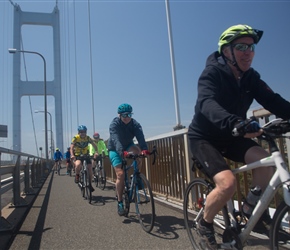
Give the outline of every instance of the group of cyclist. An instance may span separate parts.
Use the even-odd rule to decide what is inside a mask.
[[[141,125],[132,117],[133,113],[133,109],[131,105],[123,102],[117,109],[118,116],[114,118],[109,127],[110,137],[108,141],[108,149],[104,141],[100,137],[99,133],[94,133],[92,138],[87,135],[87,127],[83,125],[78,126],[78,133],[72,139],[71,144],[64,156],[66,160],[67,174],[72,163],[75,174],[75,182],[78,183],[80,179],[80,172],[82,167],[83,159],[79,158],[80,155],[89,155],[95,160],[92,162],[91,158],[86,159],[89,178],[93,179],[93,166],[102,154],[109,157],[116,174],[116,190],[118,202],[117,207],[118,215],[123,216],[125,213],[122,197],[124,186],[124,171],[122,168],[122,161],[128,151],[138,154],[148,155],[149,153]],[[63,159],[63,157],[59,149],[55,153],[55,164]],[[135,136],[140,146],[135,145],[133,141]],[[139,161],[139,168],[142,169],[141,161]],[[94,189],[91,185],[91,190],[93,193]]]
[[[247,118],[247,113],[254,99],[265,108],[274,114],[284,119],[290,119],[290,103],[276,93],[260,78],[260,74],[251,67],[255,52],[255,48],[264,32],[246,25],[239,24],[230,27],[223,32],[218,40],[218,50],[210,55],[207,60],[206,65],[198,81],[198,96],[196,102],[194,115],[188,131],[191,152],[193,157],[201,164],[203,170],[214,182],[216,186],[212,192],[208,195],[203,217],[198,224],[198,231],[203,249],[217,249],[217,245],[213,225],[213,218],[224,205],[234,195],[236,184],[236,179],[226,162],[225,157],[237,162],[250,163],[263,158],[269,154],[252,139],[260,135],[263,131],[257,122],[253,121],[246,126],[244,135],[236,137],[231,132],[244,124]],[[110,137],[108,141],[108,154],[116,175],[116,189],[118,201],[118,212],[120,216],[124,215],[124,208],[122,197],[124,186],[124,171],[121,167],[123,158],[128,150],[140,154],[148,155],[148,151],[141,125],[132,117],[132,106],[124,102],[118,108],[118,116],[114,118],[109,127]],[[81,162],[76,158],[80,154],[90,151],[96,158],[99,154],[98,148],[103,146],[86,135],[87,129],[83,124],[78,129],[78,133],[72,140],[70,149],[71,157],[75,161],[76,181],[78,181]],[[272,174],[272,168],[258,168],[253,171],[252,185],[261,187],[263,192]],[[265,211],[257,226],[266,230],[271,221],[268,211]],[[134,136],[138,141],[139,146],[135,145],[133,141]],[[100,135],[95,133],[93,137],[98,140]],[[91,173],[91,163],[89,162],[88,167]]]

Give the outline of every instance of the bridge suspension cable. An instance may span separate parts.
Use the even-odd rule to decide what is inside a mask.
[[[77,124],[79,124],[79,113],[78,96],[78,79],[77,62],[77,53],[76,49],[77,45],[76,34],[76,22],[75,5],[75,0],[74,0],[73,4],[73,8],[74,14],[73,12],[74,26],[74,44],[75,60],[75,74],[76,86],[75,84],[76,90],[76,96],[77,94],[76,103],[76,110],[77,120]]]
[[[90,64],[91,86],[92,106],[93,128],[93,132],[95,132],[95,120],[94,103],[94,99],[93,82],[93,78],[92,61],[92,54],[91,37],[91,28],[90,11],[90,0],[88,0],[88,14],[89,30],[89,40],[90,56]]]

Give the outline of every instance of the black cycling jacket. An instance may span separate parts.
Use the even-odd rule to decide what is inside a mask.
[[[117,151],[121,156],[123,153],[123,151],[127,149],[133,142],[133,138],[136,137],[137,140],[142,151],[143,150],[148,150],[141,125],[134,119],[132,118],[130,122],[127,124],[123,123],[119,117],[115,117],[117,118],[114,118],[110,125],[109,132],[110,130],[110,137],[108,141],[108,150],[111,151]]]
[[[233,137],[231,132],[238,119],[246,119],[248,111],[254,99],[265,108],[277,116],[286,119],[290,119],[290,103],[284,99],[278,94],[274,93],[271,89],[260,77],[259,73],[252,68],[245,72],[239,82],[235,78],[230,68],[225,62],[218,52],[215,52],[207,58],[206,66],[201,75],[198,82],[198,96],[195,107],[195,113],[188,132],[189,138],[215,140],[219,141],[232,140]]]

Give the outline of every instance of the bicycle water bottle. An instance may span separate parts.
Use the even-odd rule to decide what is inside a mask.
[[[243,204],[242,209],[244,214],[249,218],[251,215],[261,195],[262,191],[260,187],[258,186],[255,187],[250,189],[250,192],[248,194],[246,199]]]

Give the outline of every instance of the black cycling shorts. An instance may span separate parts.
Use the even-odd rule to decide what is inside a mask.
[[[244,163],[244,158],[246,153],[251,147],[256,146],[261,146],[254,141],[254,140],[242,137],[238,137],[230,142],[210,142],[206,140],[200,139],[190,139],[190,148],[193,158],[199,161],[202,166],[204,171],[212,178],[214,176],[218,173],[224,170],[228,170],[231,168],[227,164],[224,158],[225,157],[233,161],[238,162]]]

